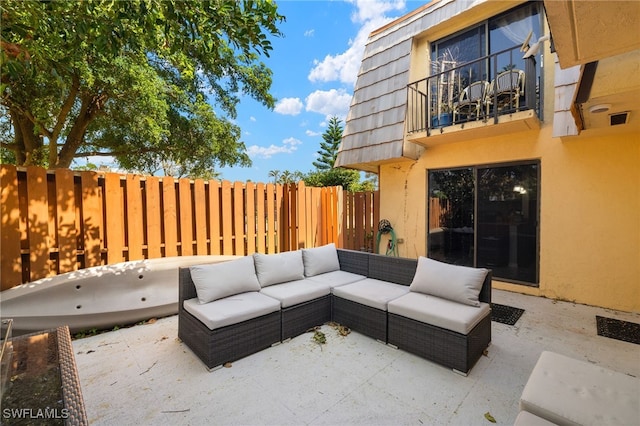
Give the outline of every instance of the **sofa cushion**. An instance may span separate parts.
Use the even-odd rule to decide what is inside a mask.
[[[258,253],[254,253],[255,268],[260,285],[264,287],[275,284],[303,279],[304,277],[304,268],[301,250],[266,255]]]
[[[336,271],[328,272],[313,276],[306,279],[309,280],[329,285],[331,289],[332,288],[359,281],[367,278],[366,276],[348,272],[339,270]]]
[[[324,296],[329,295],[331,291],[329,285],[305,279],[272,285],[264,288],[260,291],[263,294],[280,301],[282,308],[286,308]]]
[[[340,266],[336,249],[335,244],[331,243],[320,247],[306,249],[302,249],[302,254],[304,266],[304,275],[307,277],[311,277],[316,275],[339,270]]]
[[[195,286],[199,302],[202,304],[236,294],[241,293],[260,290],[260,285],[255,273],[253,258],[249,257],[243,257],[236,260],[211,264],[195,265],[190,267],[190,272],[192,280]]]
[[[409,292],[408,286],[388,282],[370,278],[367,278],[356,282],[333,288],[333,292],[334,296],[355,302],[381,310],[386,311],[388,302]]]
[[[485,317],[491,313],[490,305],[486,303],[480,303],[480,307],[474,307],[445,299],[412,291],[389,302],[388,307],[388,312],[465,335],[466,335]]]
[[[520,411],[515,421],[513,426],[556,426],[556,424],[548,421],[533,414],[526,411]]]
[[[424,257],[419,257],[416,272],[413,280],[410,286],[411,291],[427,294],[462,303],[473,306],[480,306],[479,298],[479,294],[488,271],[487,269],[461,266],[448,264]]]
[[[211,330],[213,330],[238,323],[265,315],[280,310],[280,302],[258,292],[246,292],[214,301],[206,304],[200,304],[196,298],[185,300],[183,304],[185,310],[190,313],[204,324]]]
[[[543,351],[538,360],[523,390],[520,401],[520,409],[557,424],[568,425],[625,425],[638,424],[640,417],[639,397],[640,393],[640,379],[589,363],[551,352]]]

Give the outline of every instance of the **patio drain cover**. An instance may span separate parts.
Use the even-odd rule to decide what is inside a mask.
[[[515,325],[515,324],[524,312],[524,309],[493,303],[491,304],[492,314],[492,321],[493,321],[509,325]]]
[[[601,336],[611,338],[636,344],[640,344],[640,324],[606,317],[596,316],[597,328],[597,334]]]

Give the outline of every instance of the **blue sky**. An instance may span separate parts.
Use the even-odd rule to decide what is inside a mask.
[[[248,97],[242,99],[235,122],[242,129],[242,139],[254,164],[247,168],[236,167],[220,169],[222,180],[268,182],[270,170],[311,172],[329,116],[337,115],[344,121],[347,115],[367,38],[370,32],[420,6],[426,2],[409,1],[351,0],[295,1],[277,1],[279,12],[286,17],[286,22],[279,27],[285,36],[272,39],[273,51],[264,61],[273,72],[273,80],[271,92],[278,100],[274,110],[270,110]]]

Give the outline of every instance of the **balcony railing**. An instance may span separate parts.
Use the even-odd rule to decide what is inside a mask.
[[[541,94],[535,56],[522,60],[522,53],[518,46],[459,65],[449,61],[437,64],[439,72],[428,77],[408,84],[407,130],[409,134],[426,131],[428,137],[433,130],[474,121],[492,121],[498,124],[498,117],[520,111],[533,110],[540,116]]]

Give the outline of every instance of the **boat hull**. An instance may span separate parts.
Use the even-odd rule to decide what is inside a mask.
[[[152,318],[172,315],[178,313],[178,268],[191,265],[222,262],[238,258],[235,256],[183,256],[126,262],[83,269],[28,283],[0,292],[0,315],[2,319],[13,319],[13,334],[17,335],[67,325],[72,332],[93,329],[106,329],[134,323]]]

